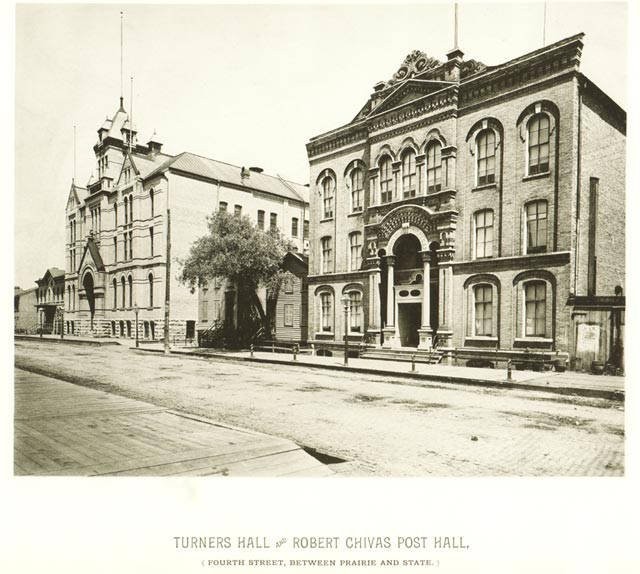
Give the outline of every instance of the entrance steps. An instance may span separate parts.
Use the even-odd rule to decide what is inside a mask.
[[[382,348],[368,349],[360,354],[360,358],[365,359],[385,360],[396,361],[403,361],[410,362],[415,355],[415,362],[419,363],[436,364],[440,363],[445,353],[436,349],[429,351],[404,347],[406,348],[386,349]]]

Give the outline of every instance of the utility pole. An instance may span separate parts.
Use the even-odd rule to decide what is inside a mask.
[[[166,235],[166,265],[165,288],[164,321],[164,353],[168,354],[170,350],[169,332],[170,310],[170,289],[171,267],[171,244],[170,221],[170,210],[167,205],[166,218],[166,224],[167,228]],[[169,196],[168,192],[169,186],[168,179],[167,182],[167,203],[168,205]]]

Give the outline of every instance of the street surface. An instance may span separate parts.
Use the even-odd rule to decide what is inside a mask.
[[[274,365],[211,360],[137,352],[119,346],[95,347],[16,341],[16,367],[64,378],[87,386],[286,439],[348,462],[331,465],[335,473],[362,476],[493,476],[504,475],[531,476],[589,476],[622,475],[624,471],[624,408],[621,402],[537,392],[434,383],[426,387],[407,386],[398,378]]]

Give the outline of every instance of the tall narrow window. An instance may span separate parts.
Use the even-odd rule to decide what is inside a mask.
[[[129,222],[132,223],[133,223],[134,218],[133,215],[133,197],[131,194],[129,197]]]
[[[298,218],[292,218],[291,229],[291,233],[292,237],[298,237]]]
[[[331,293],[323,293],[320,295],[321,309],[321,330],[326,332],[327,331],[332,331],[333,322],[332,297]]]
[[[114,236],[113,239],[113,245],[114,259],[114,263],[117,263],[118,259],[117,246],[117,236]]]
[[[128,253],[128,233],[125,231],[123,234],[123,259],[127,261]]]
[[[149,308],[153,308],[154,304],[154,291],[153,278],[153,274],[150,273],[148,276],[148,304]]]
[[[294,304],[284,304],[284,318],[283,323],[285,327],[293,327],[294,321],[293,322],[294,310]]]
[[[491,285],[479,285],[474,288],[474,319],[474,334],[477,336],[493,336],[493,289]]]
[[[524,284],[525,304],[525,336],[540,337],[546,336],[546,283],[543,281],[531,281]]]
[[[323,218],[326,219],[332,218],[334,214],[334,199],[335,183],[332,177],[326,176],[322,181],[323,212]]]
[[[539,253],[546,252],[547,238],[547,202],[543,200],[529,203],[525,206],[526,230],[526,253]]]
[[[117,202],[118,201],[114,202],[114,226],[117,230],[118,224],[118,206]]]
[[[227,210],[227,202],[221,201],[219,203],[219,211],[222,212],[226,212]]]
[[[114,278],[112,282],[113,296],[113,309],[117,309],[117,280]]]
[[[477,258],[493,257],[493,210],[482,210],[474,214],[475,252],[474,257]]]
[[[257,215],[257,225],[260,230],[264,230],[265,226],[265,214],[264,210],[258,210]]]
[[[237,204],[234,207],[234,216],[239,217],[241,217],[242,213],[242,206]]]
[[[129,200],[128,196],[124,196],[124,224],[127,225],[129,221],[129,211],[128,206]]]
[[[277,232],[278,228],[277,221],[277,214],[275,213],[270,213],[270,231],[273,233]]]
[[[153,218],[155,214],[155,209],[154,200],[155,202],[154,194],[154,190],[150,189],[149,193],[150,205],[150,214],[151,218]]]
[[[123,309],[126,307],[126,281],[124,277],[124,275],[121,279],[121,305]]]
[[[72,308],[75,312],[76,306],[76,290],[75,286],[76,285],[72,286]]]
[[[550,137],[549,120],[547,114],[537,114],[531,118],[528,124],[528,175],[534,175],[540,173],[546,173],[549,169],[549,141]]]
[[[350,270],[353,271],[359,270],[361,266],[362,240],[362,234],[359,232],[354,232],[349,235],[350,249]]]
[[[359,291],[351,291],[349,294],[350,332],[361,332],[362,330],[363,319],[362,302],[362,293]]]
[[[67,310],[70,311],[71,309],[71,287],[69,284],[67,287]]]
[[[384,203],[391,202],[393,193],[393,184],[392,163],[390,158],[386,157],[380,164],[380,184],[381,202]]]
[[[489,129],[485,129],[479,133],[476,144],[477,146],[477,183],[479,186],[491,184],[495,182],[495,133]]]
[[[304,220],[303,225],[303,239],[309,239],[309,220]]]
[[[150,251],[150,256],[153,257],[154,255],[154,228],[149,226]]]
[[[363,169],[357,168],[350,173],[351,185],[351,204],[352,212],[360,212],[363,208],[363,195],[364,191],[363,174]]]
[[[406,198],[414,197],[416,194],[416,179],[417,181],[416,173],[415,152],[412,150],[408,150],[402,157],[402,173],[403,197]]]
[[[129,231],[129,258],[130,260],[133,259],[133,232],[131,231]]]
[[[442,171],[441,148],[441,144],[436,141],[432,141],[427,148],[427,191],[431,193],[436,192],[441,190]]]
[[[325,237],[321,239],[321,273],[330,273],[332,270],[332,241],[331,237]]]
[[[129,275],[128,278],[129,296],[128,301],[129,305],[129,309],[133,307],[133,279],[131,275]]]

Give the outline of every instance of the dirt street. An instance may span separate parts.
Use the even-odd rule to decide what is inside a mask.
[[[587,476],[620,475],[624,473],[624,408],[621,402],[555,395],[550,393],[492,389],[435,383],[426,388],[403,385],[400,379],[282,366],[251,364],[138,352],[122,347],[84,347],[72,345],[16,341],[16,367],[64,377],[93,387],[207,417],[218,421],[290,439],[297,443],[347,461],[332,468],[345,475],[414,476],[489,476],[508,475]]]

